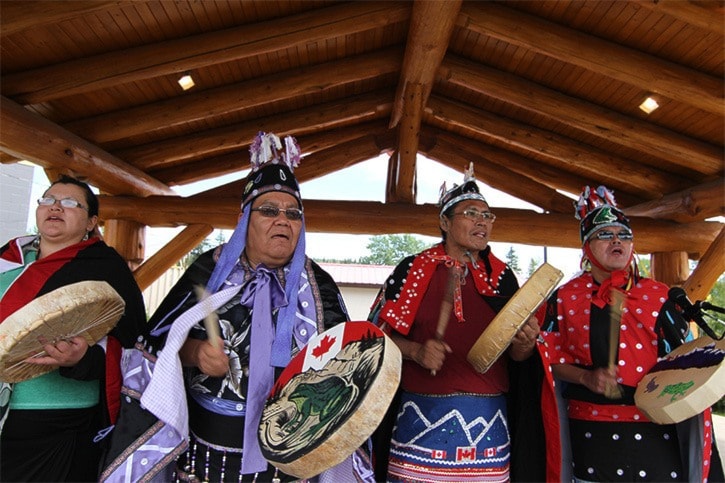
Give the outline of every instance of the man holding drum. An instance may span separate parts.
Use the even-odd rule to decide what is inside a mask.
[[[719,459],[711,455],[712,426],[703,424],[710,414],[700,415],[678,425],[653,423],[633,404],[636,386],[658,360],[689,336],[687,323],[668,299],[668,286],[640,275],[634,257],[633,233],[628,219],[617,207],[612,193],[603,185],[595,190],[585,186],[576,206],[583,252],[583,272],[559,288],[549,299],[542,328],[546,343],[538,346],[546,368],[543,406],[548,466],[546,478],[550,481],[661,481],[701,481],[722,475]],[[564,429],[568,426],[568,438],[560,436],[559,418],[554,401],[552,373],[566,403],[558,407]],[[569,451],[572,465],[567,464]]]
[[[302,201],[293,171],[300,159],[300,149],[292,136],[282,142],[275,134],[259,133],[250,149],[252,170],[245,181],[239,222],[228,243],[199,256],[173,288],[149,321],[150,331],[126,371],[125,391],[132,395],[122,407],[122,436],[115,441],[102,480],[131,481],[152,477],[190,481],[290,481],[294,479],[268,464],[259,449],[258,432],[262,409],[277,376],[312,336],[349,319],[338,288],[330,276],[305,255],[305,230]],[[329,470],[328,481],[372,481],[370,458],[361,448],[340,465]],[[134,374],[142,373],[154,356],[158,356],[150,383],[136,382]],[[179,365],[184,364],[183,381]]]
[[[390,446],[387,475],[388,481],[455,481],[466,480],[507,481],[509,477],[510,443],[507,427],[506,395],[509,385],[507,370],[508,358],[522,360],[532,355],[539,330],[536,320],[532,318],[515,334],[507,355],[497,360],[488,371],[479,374],[467,360],[468,352],[481,334],[519,287],[515,275],[505,263],[493,255],[488,245],[495,217],[477,186],[471,165],[465,174],[463,185],[446,190],[444,184],[441,190],[439,224],[443,239],[440,244],[401,261],[385,283],[370,318],[380,323],[400,348],[404,358],[401,381],[402,394],[399,406],[391,408],[398,415]]]

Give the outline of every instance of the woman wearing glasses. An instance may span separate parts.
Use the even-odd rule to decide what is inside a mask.
[[[704,422],[702,415],[679,426],[654,424],[634,405],[634,393],[638,383],[660,358],[689,337],[687,323],[668,299],[668,286],[640,275],[634,256],[634,239],[629,220],[616,206],[612,193],[603,185],[595,190],[586,186],[578,201],[576,216],[580,221],[583,272],[559,288],[541,311],[542,329],[546,343],[538,346],[544,363],[551,371],[545,370],[544,413],[547,440],[546,451],[549,455],[546,481],[705,481],[716,469],[722,476],[719,459],[710,454],[711,425],[694,437],[689,430]],[[566,403],[559,408],[564,428],[568,427],[568,437],[559,438],[559,418],[554,410],[553,375]]]
[[[127,265],[117,252],[108,246],[97,236],[98,200],[86,184],[70,177],[63,177],[51,185],[38,201],[36,219],[39,235],[16,238],[0,249],[0,321],[4,319],[36,298],[63,286],[82,281],[96,280],[108,282],[125,300],[125,313],[110,334],[90,348],[82,336],[44,345],[47,356],[35,358],[29,362],[58,367],[46,374],[15,384],[2,384],[0,395],[0,418],[6,418],[0,434],[0,478],[4,481],[97,481],[103,440],[97,435],[111,424],[116,415],[119,393],[106,390],[119,382],[118,361],[122,346],[131,347],[145,322],[145,311],[142,295]]]
[[[533,353],[538,326],[535,320],[529,321],[516,335],[506,357],[501,357],[486,373],[480,374],[467,360],[467,355],[474,343],[518,288],[518,282],[512,270],[492,253],[488,245],[495,219],[474,178],[472,164],[460,186],[441,191],[439,224],[443,239],[441,243],[399,263],[381,291],[370,318],[384,328],[399,347],[404,357],[401,379],[402,394],[400,404],[391,408],[397,416],[396,426],[391,439],[382,425],[375,440],[376,462],[389,463],[387,471],[380,465],[376,470],[378,480],[396,481],[509,481],[510,442],[507,427],[506,394],[509,388],[507,369],[508,359],[525,359]],[[389,458],[385,455],[383,448],[390,444]]]

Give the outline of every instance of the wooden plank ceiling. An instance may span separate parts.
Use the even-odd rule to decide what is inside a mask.
[[[387,153],[386,203],[306,200],[307,230],[349,233],[438,233],[434,206],[416,206],[416,157],[419,153],[460,171],[471,160],[480,181],[541,208],[544,213],[500,207],[493,240],[514,243],[578,247],[571,197],[585,185],[607,184],[635,221],[641,253],[683,251],[699,259],[719,233],[723,224],[703,220],[725,214],[723,143],[724,10],[722,1],[631,0],[343,2],[254,0],[12,1],[0,1],[0,162],[31,160],[53,174],[63,172],[84,178],[108,195],[102,197],[102,218],[136,222],[148,226],[208,225],[226,229],[235,226],[241,189],[240,181],[185,199],[178,199],[171,187],[248,169],[248,146],[259,129],[297,137],[306,156],[297,173],[304,182]],[[650,94],[661,107],[647,116],[637,106]],[[192,75],[196,86],[184,92],[176,81],[184,72]]]

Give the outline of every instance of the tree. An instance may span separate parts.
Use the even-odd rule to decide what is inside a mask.
[[[647,277],[651,277],[651,263],[649,258],[638,258],[637,263],[639,272],[642,276]]]
[[[370,251],[370,255],[360,258],[360,263],[378,265],[394,265],[407,256],[415,254],[428,247],[425,242],[408,234],[402,235],[377,235],[372,237],[366,247]]]
[[[712,304],[719,307],[725,307],[725,275],[722,275],[715,284],[709,294],[707,301]]]
[[[506,262],[513,271],[517,274],[521,275],[521,270],[519,266],[519,262],[518,257],[513,246],[511,246],[506,256]]]
[[[528,276],[531,277],[531,276],[534,272],[541,264],[540,260],[536,258],[532,258],[529,263],[528,272]]]
[[[208,236],[200,243],[195,247],[186,255],[180,259],[178,263],[181,268],[186,269],[195,261],[198,256],[210,249],[213,245]],[[222,241],[223,243],[223,235],[220,235]]]

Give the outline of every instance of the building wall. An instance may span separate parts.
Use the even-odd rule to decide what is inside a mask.
[[[27,234],[28,216],[33,176],[33,167],[26,165],[16,163],[12,164],[0,164],[0,244],[5,244],[9,239]]]
[[[356,287],[340,285],[339,286],[341,292],[349,314],[352,321],[359,321],[366,320],[373,302],[378,293],[379,287]]]

